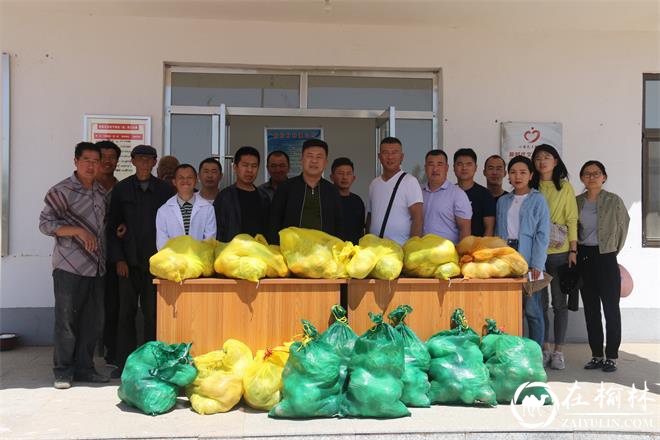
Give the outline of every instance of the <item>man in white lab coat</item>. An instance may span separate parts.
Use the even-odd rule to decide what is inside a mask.
[[[202,240],[216,237],[216,220],[213,205],[208,201],[194,192],[197,175],[195,168],[188,164],[182,164],[176,167],[173,182],[178,194],[169,199],[166,203],[159,208],[156,217],[156,246],[158,250],[162,249],[170,238],[185,235],[189,235],[198,240]]]

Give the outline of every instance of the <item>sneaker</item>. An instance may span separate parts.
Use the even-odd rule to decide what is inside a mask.
[[[82,382],[97,383],[105,383],[109,382],[109,377],[102,375],[95,371],[91,371],[93,372],[87,373],[74,375],[74,381]]]
[[[72,381],[70,377],[59,377],[54,379],[54,388],[57,389],[68,389],[71,387],[71,383]]]
[[[602,369],[603,372],[613,372],[617,370],[616,360],[610,359],[608,359],[603,362]]]
[[[602,369],[603,367],[603,358],[593,357],[592,358],[589,362],[584,365],[584,369],[591,370],[598,369]]]
[[[561,370],[565,369],[565,363],[564,356],[562,352],[555,351],[552,355],[552,357],[550,365],[551,368],[557,370]]]
[[[543,366],[545,367],[549,367],[551,362],[552,356],[552,352],[549,350],[543,350],[542,355],[543,353]]]

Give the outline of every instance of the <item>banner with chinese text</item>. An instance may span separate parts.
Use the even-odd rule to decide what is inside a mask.
[[[302,171],[301,159],[302,151],[302,144],[308,139],[316,138],[317,139],[323,139],[323,128],[265,128],[265,156],[274,151],[285,151],[289,157],[290,162],[289,177],[299,175]],[[269,178],[266,171],[266,181]]]
[[[120,180],[134,173],[134,168],[131,162],[130,153],[135,146],[142,144],[150,145],[151,141],[151,118],[142,116],[117,116],[95,115],[85,115],[84,119],[85,123],[85,140],[94,143],[105,140],[110,140],[119,146],[121,150],[121,155],[114,175]]]

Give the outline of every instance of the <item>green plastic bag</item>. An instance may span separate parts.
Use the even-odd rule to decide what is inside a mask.
[[[340,383],[342,387],[347,375],[348,365],[357,337],[355,333],[349,325],[346,317],[348,312],[340,305],[334,305],[331,310],[334,317],[335,321],[327,330],[320,335],[320,340],[328,344],[333,347],[336,353],[340,358]]]
[[[308,321],[302,320],[304,334],[302,342],[296,342],[291,345],[289,357],[282,374],[283,387],[282,394],[282,400],[268,412],[270,417],[281,418],[334,417],[338,415],[339,409],[339,398],[341,390],[340,375],[340,367],[341,359],[330,345],[320,340],[317,329]]]
[[[547,382],[547,375],[543,366],[541,347],[534,341],[530,339],[506,334],[497,328],[496,321],[491,319],[486,319],[486,333],[481,342],[480,346],[485,364],[489,371],[491,386],[495,392],[498,402],[503,403],[510,403],[513,399],[516,391],[519,386],[527,382]],[[515,403],[520,404],[525,397],[532,396],[547,405],[552,403],[551,397],[543,388],[534,387],[523,389]]]
[[[368,313],[375,325],[356,340],[355,345],[348,368],[348,378],[340,408],[340,415],[344,417],[368,417],[391,418],[409,416],[410,412],[400,400],[403,392],[403,383],[401,379],[404,369],[404,357],[403,342],[398,332],[390,325],[382,322],[382,314]]]
[[[155,415],[167,412],[175,405],[180,386],[184,387],[195,380],[197,371],[189,354],[191,344],[177,344],[167,345],[162,342],[150,341],[135,350],[128,358],[125,364],[121,379],[121,384],[118,390],[118,397],[128,405],[142,410],[146,414]]]
[[[432,403],[449,404],[464,404],[468,405],[481,404],[492,406],[496,406],[497,402],[495,394],[490,384],[489,372],[483,362],[483,356],[479,348],[480,337],[468,326],[463,310],[459,308],[454,311],[451,320],[454,327],[450,330],[440,332],[430,338],[427,342],[427,347],[431,356],[431,363],[429,374],[431,381],[430,398]]]
[[[425,345],[404,321],[405,317],[414,310],[408,305],[401,305],[392,311],[388,316],[397,332],[401,335],[403,341],[405,365],[404,372],[402,377],[403,385],[403,392],[401,400],[407,407],[430,407],[430,400],[429,396],[430,384],[428,377],[428,372],[431,360],[430,355]]]

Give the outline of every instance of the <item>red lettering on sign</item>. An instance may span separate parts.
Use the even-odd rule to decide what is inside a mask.
[[[105,123],[100,124],[96,124],[98,130],[110,130],[131,131],[135,131],[140,129],[140,125],[136,124],[127,124],[111,123],[109,124]]]
[[[94,140],[143,140],[144,136],[141,134],[119,133],[94,133]]]

